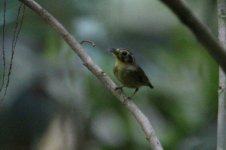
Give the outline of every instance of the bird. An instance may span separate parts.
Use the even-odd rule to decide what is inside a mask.
[[[124,87],[131,88],[135,89],[135,90],[132,96],[128,98],[132,98],[134,96],[141,86],[147,86],[151,88],[152,89],[154,88],[147,76],[143,70],[136,62],[132,52],[129,50],[125,48],[111,48],[110,51],[112,53],[116,60],[115,63],[113,70],[114,74],[118,80],[122,83],[122,86],[116,87],[116,90],[121,89],[121,91]]]

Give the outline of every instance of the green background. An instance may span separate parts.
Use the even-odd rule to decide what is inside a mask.
[[[65,1],[59,0],[36,0],[40,4],[56,17],[70,32],[78,41],[87,40],[93,41],[97,44],[95,48],[88,44],[83,45],[87,52],[92,58],[119,86],[120,84],[113,75],[114,59],[107,49],[121,47],[130,49],[134,53],[137,62],[145,71],[155,88],[151,90],[145,87],[141,88],[135,96],[134,101],[147,116],[151,122],[165,150],[215,150],[216,140],[217,106],[218,66],[187,28],[183,26],[169,9],[157,0],[69,0]],[[99,80],[86,69],[79,58],[54,30],[37,15],[27,7],[22,29],[19,37],[13,62],[13,68],[8,90],[0,111],[0,149],[9,150],[44,149],[46,142],[53,147],[61,142],[52,141],[61,141],[64,147],[58,149],[99,150],[146,150],[150,149],[142,130],[136,121],[120,102],[103,86]],[[217,37],[217,21],[215,0],[187,0],[186,3],[200,20],[208,26]],[[12,38],[19,2],[7,0],[5,48],[7,68],[8,69],[11,52]],[[56,130],[54,138],[48,136],[51,129],[58,129],[57,124],[61,130]],[[125,95],[131,95],[134,91],[126,88]],[[1,1],[0,15],[3,16],[3,6]],[[3,18],[1,17],[0,23],[2,32]],[[0,72],[2,78],[2,57]]]

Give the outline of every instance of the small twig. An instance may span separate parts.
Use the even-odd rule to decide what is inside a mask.
[[[7,80],[6,82],[4,94],[0,102],[1,102],[5,99],[4,98],[6,95],[10,80],[11,73],[13,65],[13,60],[15,52],[17,42],[19,34],[21,30],[23,22],[25,9],[25,6],[22,2],[20,5],[17,13],[16,24],[14,28],[13,37],[11,51],[11,56],[10,61],[9,68],[7,76]],[[22,10],[22,14],[21,12]]]
[[[2,36],[2,53],[3,67],[3,71],[2,82],[0,88],[0,94],[4,86],[5,82],[6,65],[5,52],[5,29],[6,15],[6,9],[7,5],[6,0],[4,0],[3,5],[3,21]]]
[[[224,47],[219,43],[217,39],[201,21],[195,16],[192,12],[182,1],[183,0],[159,0],[161,1],[167,5],[175,14],[182,23],[187,26],[199,41],[206,49],[209,53],[222,68],[226,74],[226,51]]]
[[[123,104],[124,101],[126,107],[133,115],[142,128],[145,134],[148,139],[148,141],[152,150],[161,150],[163,149],[159,140],[155,133],[155,132],[151,124],[148,119],[142,112],[135,103],[127,98],[123,93],[119,91],[115,91],[116,85],[111,79],[108,75],[103,75],[103,71],[98,65],[94,63],[92,59],[86,52],[77,40],[65,29],[63,25],[46,10],[33,0],[19,0],[21,1],[35,12],[56,30],[68,44],[72,49],[80,58],[88,69],[103,83],[108,90],[112,92],[112,94],[116,96]]]
[[[84,40],[80,42],[81,46],[83,43],[87,43],[92,44],[93,47],[96,47],[96,45],[94,41],[86,40]]]

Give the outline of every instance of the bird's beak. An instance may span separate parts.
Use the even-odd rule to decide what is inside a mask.
[[[109,52],[114,53],[116,52],[116,49],[115,48],[111,48],[110,47]]]

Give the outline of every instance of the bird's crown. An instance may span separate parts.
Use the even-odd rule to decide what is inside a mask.
[[[122,62],[124,63],[128,63],[131,64],[135,63],[135,59],[133,55],[128,49],[124,48],[111,48],[110,51],[116,58],[117,59]]]

